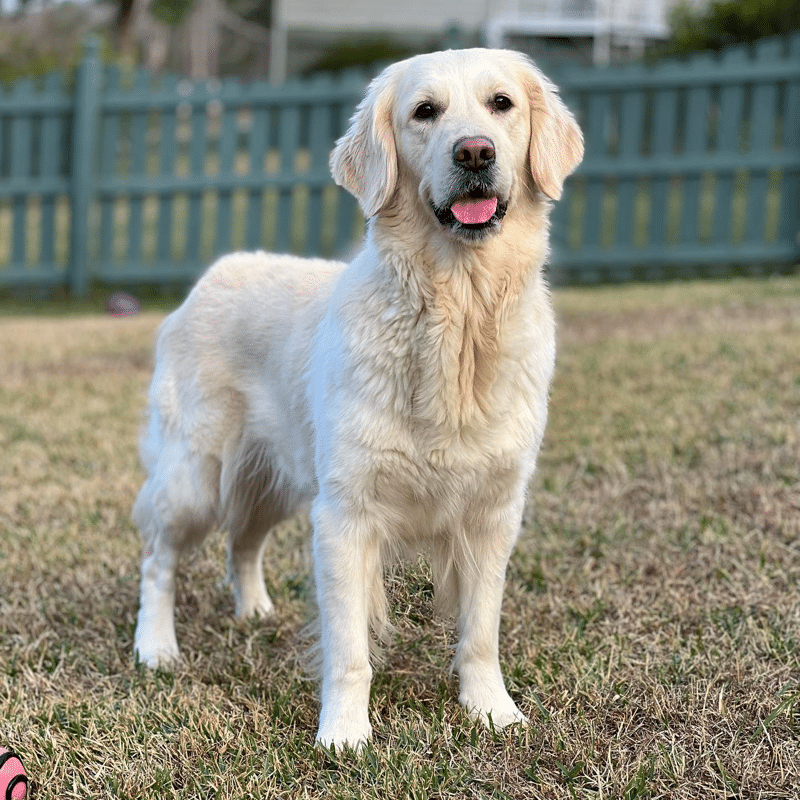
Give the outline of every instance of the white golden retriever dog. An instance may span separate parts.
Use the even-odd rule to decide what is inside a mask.
[[[526,720],[504,687],[498,656],[498,634],[505,570],[519,532],[526,492],[546,424],[548,394],[554,363],[554,319],[542,269],[548,254],[548,211],[584,152],[581,131],[547,79],[526,58],[513,52],[474,49],[417,56],[389,67],[373,81],[330,159],[334,179],[358,198],[369,223],[364,249],[350,265],[260,253],[235,253],[222,258],[205,273],[182,306],[165,320],[159,332],[142,457],[148,475],[132,512],[145,540],[135,650],[147,666],[168,665],[180,656],[174,629],[175,576],[180,556],[216,525],[229,529],[229,574],[239,616],[268,615],[274,610],[261,573],[265,538],[271,526],[311,500],[314,570],[321,629],[322,703],[318,742],[358,746],[369,737],[370,641],[388,626],[382,570],[393,560],[421,550],[429,555],[438,607],[456,614],[459,636],[454,663],[460,682],[459,700],[472,716],[500,727]]]

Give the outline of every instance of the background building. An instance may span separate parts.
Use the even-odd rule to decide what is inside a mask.
[[[668,36],[668,13],[678,0],[440,0],[434,4],[427,0],[406,0],[402,3],[376,3],[372,0],[273,0],[273,48],[271,72],[276,77],[307,72],[337,47],[355,46],[369,41],[376,49],[381,41],[389,56],[429,49],[434,46],[483,44],[494,47],[506,46],[521,50],[541,60],[566,58],[584,63],[609,63],[640,56],[648,43],[665,40]],[[692,5],[702,5],[706,0],[692,0]]]

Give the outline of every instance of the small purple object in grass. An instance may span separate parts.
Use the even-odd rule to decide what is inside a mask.
[[[139,301],[133,296],[127,293],[121,292],[114,292],[108,298],[106,302],[106,311],[113,316],[132,316],[136,315],[140,312],[141,308]]]

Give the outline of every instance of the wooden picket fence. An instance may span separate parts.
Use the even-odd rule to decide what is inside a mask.
[[[265,83],[195,82],[137,71],[130,75],[102,65],[92,40],[70,88],[56,72],[39,84],[24,79],[0,94],[0,287],[49,289],[63,285],[80,297],[92,284],[187,284],[218,254],[240,247],[330,256],[344,254],[364,231],[356,201],[331,182],[327,155],[362,95],[369,75],[359,71],[276,87]],[[594,70],[564,68],[552,74],[586,132],[587,156],[554,210],[552,280],[562,284],[719,275],[792,268],[800,253],[800,35],[725,52],[720,58],[703,55],[678,63]]]
[[[171,76],[153,76],[141,69],[130,75],[100,64],[96,42],[90,41],[71,90],[64,87],[61,74],[49,74],[41,87],[24,80],[0,96],[0,287],[49,287],[65,285],[77,296],[84,295],[92,281],[112,285],[190,283],[216,255],[238,248],[330,255],[344,253],[364,230],[356,200],[333,184],[327,161],[332,144],[344,131],[369,77],[361,70],[277,87],[260,82],[245,86],[236,81],[190,81]]]
[[[586,141],[586,158],[569,185],[569,194],[555,207],[553,277],[555,283],[568,284],[763,273],[795,266],[800,258],[800,35],[760,40],[753,48],[733,47],[718,56],[702,53],[685,61],[589,70],[565,67],[558,76],[563,95],[581,121]]]

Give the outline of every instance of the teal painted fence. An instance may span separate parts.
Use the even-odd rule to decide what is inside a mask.
[[[67,287],[78,296],[94,281],[115,285],[190,283],[216,254],[243,247],[326,255],[343,254],[364,228],[355,200],[331,183],[327,156],[362,94],[368,75],[358,72],[277,87],[264,83],[196,82],[138,72],[126,74],[100,64],[95,43],[88,46],[73,86],[65,87],[61,75],[50,75],[39,85],[25,80],[0,93],[0,287]],[[554,211],[552,279],[567,284],[772,271],[797,263],[800,192],[800,36],[762,41],[753,49],[733,49],[716,58],[702,54],[685,62],[587,71],[565,67],[552,74],[586,132],[587,156]]]
[[[101,64],[94,42],[88,46],[72,87],[67,89],[58,73],[48,76],[41,87],[24,80],[0,96],[0,287],[68,287],[75,295],[83,295],[92,281],[110,284],[184,284],[193,280],[216,255],[238,248],[331,255],[344,253],[364,229],[356,200],[333,184],[327,162],[332,143],[342,134],[369,78],[360,71],[277,87],[266,83],[200,82],[151,75],[141,70],[129,75]]]
[[[564,67],[557,76],[565,99],[577,114],[586,136],[586,158],[569,184],[569,194],[555,207],[553,225],[554,255],[552,269],[554,283],[571,284],[762,273],[797,265],[800,252],[800,34],[789,37],[763,39],[753,47],[730,48],[718,56],[702,53],[685,61],[589,70]]]

